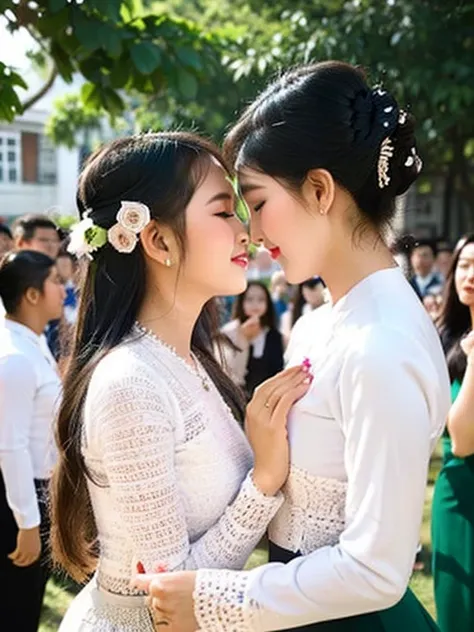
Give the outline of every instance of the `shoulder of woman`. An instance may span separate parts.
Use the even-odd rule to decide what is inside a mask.
[[[166,381],[159,373],[151,367],[147,360],[134,349],[133,345],[123,344],[112,350],[99,361],[92,374],[88,390],[88,400],[105,399],[113,399],[120,392],[137,393],[137,396],[145,396],[147,392],[157,397],[166,396],[169,391]]]

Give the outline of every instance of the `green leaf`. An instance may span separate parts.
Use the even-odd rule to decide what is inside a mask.
[[[250,212],[247,204],[241,193],[240,188],[237,177],[232,178],[227,175],[226,179],[231,185],[234,192],[235,200],[235,214],[240,221],[246,226],[248,226],[250,219]]]
[[[175,49],[176,56],[184,65],[194,69],[198,71],[202,70],[202,63],[201,59],[199,55],[196,51],[191,48],[185,46],[183,47],[179,47]]]
[[[105,28],[103,23],[95,19],[90,19],[81,11],[79,7],[76,7],[74,24],[75,22],[75,32],[78,39],[83,46],[90,51],[96,50],[102,46],[103,37]]]
[[[49,9],[52,13],[56,13],[60,11],[65,7],[67,3],[66,0],[48,0],[48,3]]]
[[[105,88],[102,94],[103,101],[103,105],[107,112],[112,116],[117,116],[123,112],[125,105],[122,99],[117,92],[110,88]]]
[[[102,16],[107,18],[111,21],[115,23],[120,22],[120,9],[122,4],[121,0],[87,0],[86,4],[88,10],[95,10]]]
[[[109,26],[105,29],[104,27],[102,41],[103,45],[107,51],[113,58],[117,58],[121,55],[122,51],[122,38],[120,33],[115,26]]]
[[[103,96],[99,85],[90,83],[87,83],[82,86],[81,91],[81,98],[85,106],[93,110],[98,110],[102,107],[103,101]]]
[[[161,60],[161,51],[157,46],[149,42],[144,42],[133,45],[130,52],[134,64],[141,73],[146,75],[154,72],[159,67]]]
[[[69,20],[70,18],[68,9],[63,7],[60,11],[54,12],[46,12],[39,16],[38,15],[36,26],[37,29],[43,38],[51,38],[53,42],[57,41],[65,31],[69,24]]]
[[[100,226],[94,225],[93,227],[89,228],[85,231],[84,236],[86,243],[90,246],[94,248],[100,248],[107,243],[107,230]]]
[[[64,80],[69,83],[72,81],[73,76],[74,68],[72,64],[72,58],[62,49],[60,45],[53,41],[51,48],[51,54],[56,64],[57,69]]]
[[[12,71],[7,77],[8,77],[9,84],[18,86],[24,89],[28,89],[28,86],[24,80],[20,75],[15,72]]]
[[[196,98],[198,90],[198,83],[196,77],[184,69],[179,69],[178,74],[178,88],[182,95],[187,99],[191,100]]]
[[[130,76],[130,70],[129,61],[128,63],[120,59],[116,63],[111,72],[109,76],[110,86],[115,89],[120,89],[125,87]]]

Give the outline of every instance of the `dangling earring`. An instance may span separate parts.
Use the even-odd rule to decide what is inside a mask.
[[[166,258],[165,261],[165,266],[169,268],[170,266],[171,268],[172,262],[170,258]]]

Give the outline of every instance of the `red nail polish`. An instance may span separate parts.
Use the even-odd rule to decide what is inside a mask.
[[[144,565],[139,561],[136,565],[137,573],[140,574],[144,574],[146,573]]]
[[[307,357],[305,357],[302,362],[302,366],[305,367],[311,367],[311,362],[309,358]]]
[[[167,572],[167,567],[164,565],[160,565],[162,564],[155,566],[154,572],[157,573]]]

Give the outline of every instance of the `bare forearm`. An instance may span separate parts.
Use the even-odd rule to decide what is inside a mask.
[[[448,429],[452,439],[453,445],[453,451],[456,456],[464,457],[474,453],[474,353],[471,353],[468,359],[467,367],[460,392],[452,406],[448,418]]]

